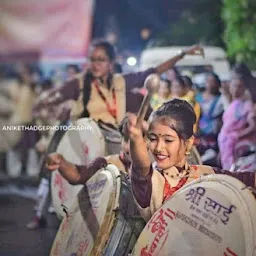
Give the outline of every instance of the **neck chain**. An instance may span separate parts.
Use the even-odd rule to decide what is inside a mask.
[[[182,172],[174,175],[170,175],[171,178],[174,179],[188,178],[190,176],[190,172],[192,171],[188,170],[184,171],[186,172]]]
[[[191,168],[186,164],[183,168],[175,167],[173,167],[174,169],[178,171],[179,172],[175,174],[171,174],[171,170],[169,170],[163,171],[163,173],[173,179],[179,179],[186,178],[190,177],[191,172]]]

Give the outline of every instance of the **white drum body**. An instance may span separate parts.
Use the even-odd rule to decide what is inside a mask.
[[[88,255],[92,250],[96,242],[101,244],[101,240],[97,240],[97,234],[101,226],[105,223],[106,226],[111,219],[112,213],[107,213],[109,209],[114,209],[118,203],[117,199],[119,198],[120,186],[121,184],[120,179],[116,179],[119,174],[117,167],[113,166],[107,170],[102,169],[91,178],[82,189],[78,195],[74,197],[73,206],[68,211],[68,216],[65,217],[62,222],[56,237],[51,251],[51,255],[73,255]]]
[[[106,167],[101,169],[88,181],[75,198],[73,206],[69,209],[67,214],[63,219],[53,244],[50,256],[65,256],[76,255],[85,256],[89,255],[100,256],[128,255],[132,251],[140,233],[145,226],[145,222],[139,214],[137,207],[133,199],[129,180],[126,175],[120,172],[116,166],[110,164]]]
[[[164,204],[151,218],[142,232],[136,244],[132,255],[152,255],[163,256],[167,255],[178,256],[206,256],[204,255],[217,256],[221,255],[230,256],[256,256],[256,203],[254,198],[249,189],[245,189],[245,185],[238,180],[230,176],[213,174],[205,177],[186,185],[178,191],[168,200]]]
[[[83,118],[76,121],[72,126],[78,127],[73,130],[68,130],[64,135],[59,144],[57,148],[57,152],[63,155],[66,160],[74,164],[79,165],[85,165],[89,163],[97,157],[104,156],[105,150],[105,144],[104,139],[100,130],[96,122],[89,118]],[[62,176],[57,170],[52,173],[51,186],[52,202],[58,217],[62,218],[65,214],[63,208],[69,209],[72,206],[76,196],[83,186],[81,185],[70,185]]]

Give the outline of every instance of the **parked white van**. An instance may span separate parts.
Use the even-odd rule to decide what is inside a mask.
[[[205,55],[205,59],[201,56],[186,56],[176,64],[176,65],[179,70],[184,70],[192,73],[193,74],[197,74],[206,72],[212,69],[215,73],[219,75],[220,77],[229,73],[230,71],[230,66],[227,60],[225,51],[219,47],[207,46],[204,47]],[[170,47],[154,47],[146,49],[142,52],[140,60],[140,70],[144,70],[157,65],[173,56],[177,54],[186,47],[176,46]]]

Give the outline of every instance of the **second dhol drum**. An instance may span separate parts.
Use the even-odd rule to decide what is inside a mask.
[[[85,165],[92,161],[97,157],[104,156],[105,152],[105,143],[103,135],[96,122],[91,119],[87,118],[83,118],[78,120],[71,125],[73,128],[67,131],[61,140],[57,148],[57,152],[63,155],[66,160],[74,164],[79,165]],[[79,185],[74,186],[69,184],[61,175],[58,170],[57,170],[52,173],[51,185],[52,201],[58,217],[62,218],[65,215],[64,210],[65,208],[69,209],[72,205],[73,201],[77,194],[83,186]]]
[[[86,184],[80,191],[75,199],[73,206],[69,209],[61,224],[52,247],[51,256],[79,255],[82,256],[90,255],[97,256],[101,255],[108,256],[126,256],[131,252],[137,239],[145,224],[138,211],[133,199],[129,179],[126,175],[122,173],[113,165],[107,165],[107,167],[99,170]]]

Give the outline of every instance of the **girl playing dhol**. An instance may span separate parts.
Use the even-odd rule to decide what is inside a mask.
[[[132,95],[127,93],[137,87],[142,87],[143,83],[147,76],[153,73],[161,74],[171,68],[186,55],[194,55],[200,53],[202,54],[203,49],[199,46],[193,46],[184,50],[179,54],[160,64],[153,68],[140,72],[125,74],[114,74],[113,69],[116,57],[115,47],[106,41],[96,41],[91,45],[89,53],[89,63],[88,70],[82,72],[74,79],[68,81],[62,86],[49,91],[44,97],[38,101],[34,108],[34,114],[40,117],[40,113],[44,110],[46,112],[53,106],[58,106],[61,102],[65,102],[70,100],[74,103],[70,115],[70,119],[75,120],[82,117],[90,117],[96,121],[100,120],[105,123],[117,127],[124,117],[126,112],[131,112],[128,108],[127,102],[134,100],[127,97]]]
[[[196,119],[193,109],[190,104],[183,100],[178,99],[174,99],[165,103],[153,113],[147,135],[147,143],[145,143],[141,127],[136,126],[137,117],[130,115],[128,126],[130,141],[130,150],[132,162],[131,173],[132,186],[135,200],[143,218],[148,221],[151,217],[162,205],[175,192],[184,185],[203,175],[211,174],[215,172],[213,168],[208,166],[189,166],[186,159],[194,142],[193,129]],[[223,171],[223,173],[236,176],[249,186],[255,187],[255,173],[248,173],[232,174]],[[155,163],[151,163],[150,153],[154,157]]]

